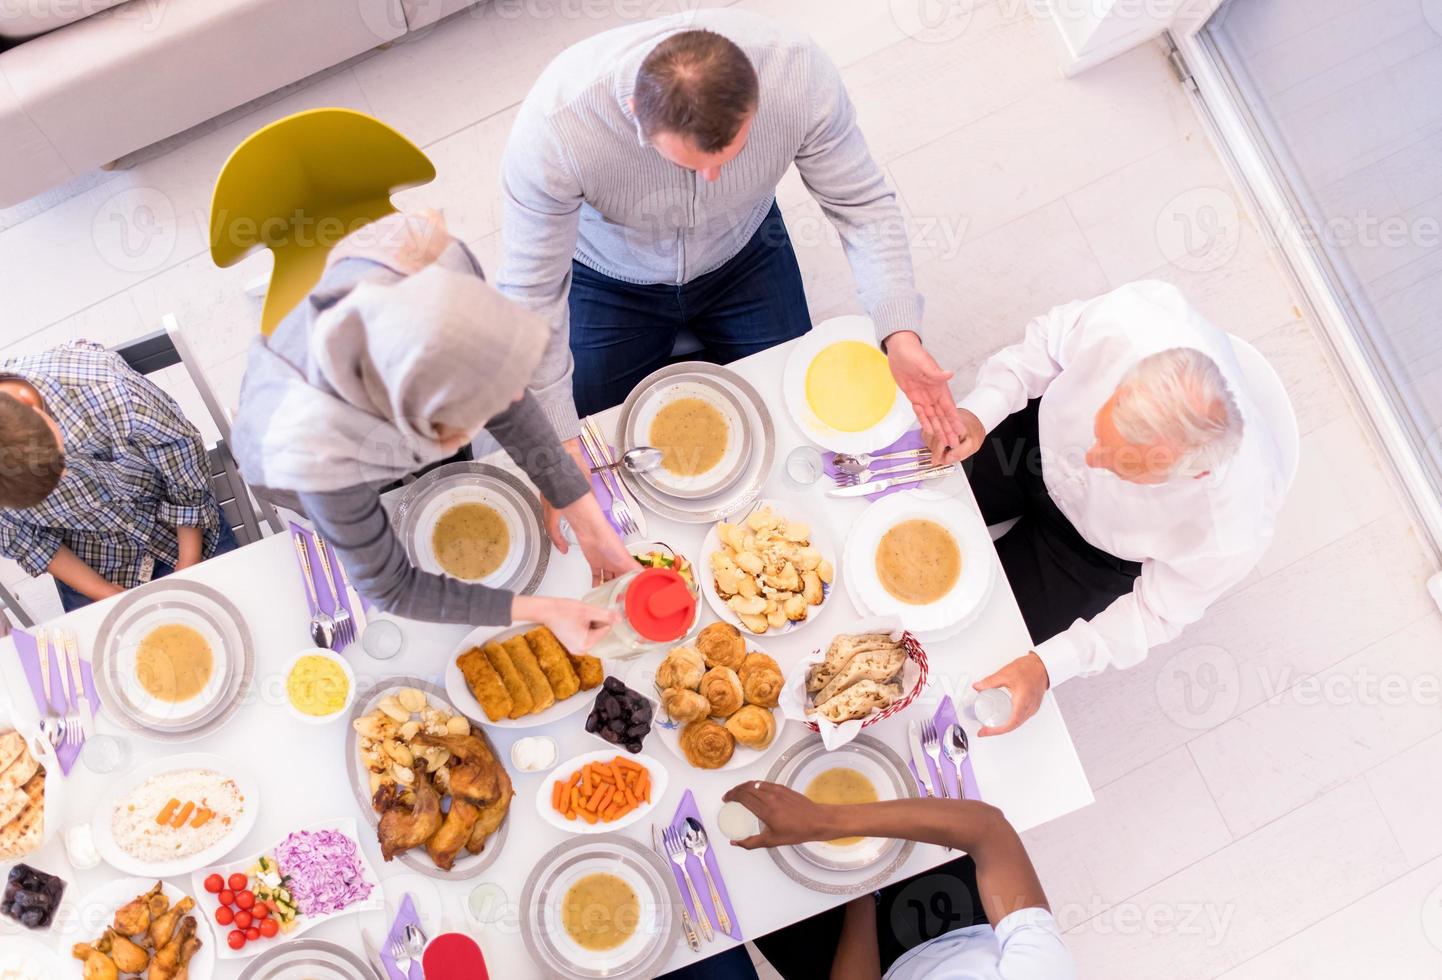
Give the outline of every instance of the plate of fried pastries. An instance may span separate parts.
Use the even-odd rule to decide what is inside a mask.
[[[547,627],[528,624],[497,631],[492,627],[480,627],[467,636],[447,663],[444,680],[447,695],[461,712],[472,719],[488,727],[521,729],[543,726],[587,709],[592,700],[582,695],[601,686],[605,673],[601,660],[589,655],[572,655]]]
[[[782,743],[780,736],[785,720],[776,709],[785,679],[781,666],[768,654],[747,643],[741,632],[729,623],[717,622],[703,628],[692,644],[674,647],[658,661],[643,661],[633,668],[627,680],[633,689],[648,693],[658,704],[652,728],[668,749],[695,768],[728,771],[741,769],[769,758]]]
[[[832,560],[836,553],[823,532],[807,523],[783,516],[781,502],[763,499],[751,512],[737,522],[720,521],[708,533],[701,546],[708,568],[700,577],[703,594],[719,617],[753,635],[778,635],[798,629],[817,618],[833,593],[836,573]]]

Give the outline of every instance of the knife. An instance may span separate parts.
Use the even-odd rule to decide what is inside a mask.
[[[930,773],[927,756],[923,747],[921,733],[921,723],[917,720],[911,720],[908,726],[908,740],[913,764],[924,793],[928,798],[937,796],[930,784]]]
[[[52,712],[52,687],[48,633],[47,627],[40,627],[35,632],[38,664],[42,683],[42,689],[45,701],[42,707],[42,718]]]
[[[339,573],[343,590],[348,605],[351,610],[356,627],[356,636],[360,637],[367,624],[366,612],[361,598],[350,582],[343,565],[337,556],[334,564]]]
[[[683,928],[688,945],[693,952],[699,952],[701,947],[700,940],[683,898],[678,904]],[[652,828],[653,848],[661,858],[663,862],[670,863],[670,859],[661,842],[659,832],[654,822]]]
[[[944,477],[957,471],[957,464],[950,464],[906,475],[850,486],[828,489],[827,495],[833,497],[869,496],[897,486]]]
[[[378,946],[368,930],[362,929],[361,932],[363,947],[368,960],[373,964],[381,980],[389,980],[390,975],[381,956]]]

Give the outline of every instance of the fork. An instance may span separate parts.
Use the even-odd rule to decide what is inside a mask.
[[[843,472],[852,473],[860,473],[869,467],[872,462],[884,460],[909,459],[927,460],[931,459],[931,450],[925,446],[914,449],[881,454],[862,453],[858,454],[837,453],[833,459],[834,465]]]
[[[601,484],[612,494],[612,514],[624,536],[639,535],[639,529],[625,497],[620,491],[620,476],[611,470],[612,483],[607,481],[607,474],[600,474]],[[593,421],[588,418],[582,420],[580,434],[583,444],[593,461],[605,464],[609,462],[609,456],[604,449],[604,443],[595,429]]]
[[[866,483],[876,477],[888,478],[920,472],[932,467],[929,454],[926,458],[908,462],[889,468],[865,468],[857,472],[843,471],[836,474],[833,478],[836,485],[844,487]]]
[[[949,799],[953,798],[948,790],[944,776],[941,761],[941,751],[937,732],[934,721],[925,722],[922,731],[922,747],[928,757],[934,765],[937,773],[937,787],[940,797]]]
[[[663,838],[667,852],[672,862],[680,869],[689,893],[690,900],[696,911],[702,934],[707,942],[714,941],[714,931],[687,866],[688,854],[678,832],[674,829],[668,827],[663,832]]]
[[[388,944],[387,951],[399,971],[409,977],[409,969],[413,960],[406,941],[403,937],[397,937]]]
[[[342,649],[355,640],[352,615],[342,602],[335,585],[331,563],[326,542],[320,535],[316,533],[315,538],[317,554],[328,587],[333,600],[334,611],[332,615],[335,632],[337,649]]]

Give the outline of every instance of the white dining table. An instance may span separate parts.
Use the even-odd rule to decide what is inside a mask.
[[[240,858],[270,846],[298,827],[335,817],[359,819],[366,853],[379,872],[390,913],[409,892],[432,927],[469,933],[481,945],[492,977],[516,980],[544,975],[528,957],[520,931],[519,901],[530,871],[542,855],[569,837],[536,817],[534,798],[543,774],[518,774],[505,844],[492,866],[474,878],[450,881],[424,876],[395,862],[384,864],[352,789],[344,720],[318,727],[299,722],[286,709],[282,665],[309,644],[307,603],[289,536],[282,533],[176,574],[229,596],[248,624],[257,653],[257,673],[243,707],[220,730],[190,743],[155,742],[118,726],[101,711],[97,728],[128,741],[132,767],[175,752],[207,752],[245,762],[259,776],[259,819],[232,855]],[[1092,803],[1092,792],[1056,701],[1049,694],[1035,716],[1013,734],[976,739],[976,722],[966,717],[975,776],[984,800],[1001,808],[1020,831],[1045,823]],[[741,771],[714,772],[694,769],[652,738],[644,751],[669,765],[672,778],[654,817],[667,821],[686,789],[692,790],[717,846],[719,864],[745,938],[758,937],[839,904],[844,898],[812,891],[787,877],[764,852],[729,847],[714,826],[722,795],[738,782],[765,778],[770,760]],[[998,569],[996,585],[980,614],[955,637],[927,643],[931,685],[909,709],[865,730],[907,759],[907,720],[929,717],[944,693],[960,697],[979,679],[1030,649],[1030,640],[1011,590]],[[869,501],[827,497],[828,479],[800,488],[784,476],[786,455],[807,442],[782,405],[781,380],[789,343],[729,365],[757,389],[773,414],[777,456],[761,495],[786,502],[787,515],[822,528],[839,549]],[[469,627],[399,620],[404,649],[394,660],[372,660],[355,643],[346,652],[361,688],[392,675],[415,675],[444,687],[443,671]],[[70,867],[59,835],[26,861],[69,881],[63,912],[50,933],[30,933],[66,955],[82,934],[86,894],[121,873],[104,866],[80,872]],[[800,630],[756,641],[786,667],[862,619],[841,581],[838,594]],[[582,728],[584,712],[538,730],[487,730],[503,759],[521,735],[543,733],[556,738],[563,759],[604,745]],[[88,821],[108,780],[78,762],[65,783],[64,825]],[[13,723],[33,726],[36,713],[10,640],[0,641],[0,669]],[[589,585],[589,571],[575,547],[567,557],[555,551],[538,593],[577,596]],[[677,523],[647,512],[648,539],[665,541],[705,568],[699,549],[709,525]],[[325,922],[307,933],[361,951],[360,928],[381,936],[388,920],[375,911]],[[75,633],[86,654],[115,599],[65,615],[55,623]],[[893,880],[918,874],[958,856],[937,846],[918,845]],[[694,954],[679,940],[665,969],[674,969],[732,947],[735,941],[721,935]],[[947,479],[952,494],[937,506],[976,507],[964,479]],[[234,980],[249,960],[219,962],[216,980]],[[478,918],[467,899],[482,882],[492,886]],[[777,737],[789,744],[813,735],[793,721]],[[649,847],[649,821],[619,832]],[[619,408],[597,416],[607,433],[614,428]],[[997,562],[994,549],[966,560]],[[14,923],[0,918],[0,931],[18,931]]]

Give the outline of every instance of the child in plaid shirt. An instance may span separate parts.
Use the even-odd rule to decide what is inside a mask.
[[[70,611],[237,546],[213,493],[208,458],[200,434],[170,397],[126,364],[120,356],[85,340],[0,364],[0,551],[34,576],[47,571],[56,579],[63,607]]]

